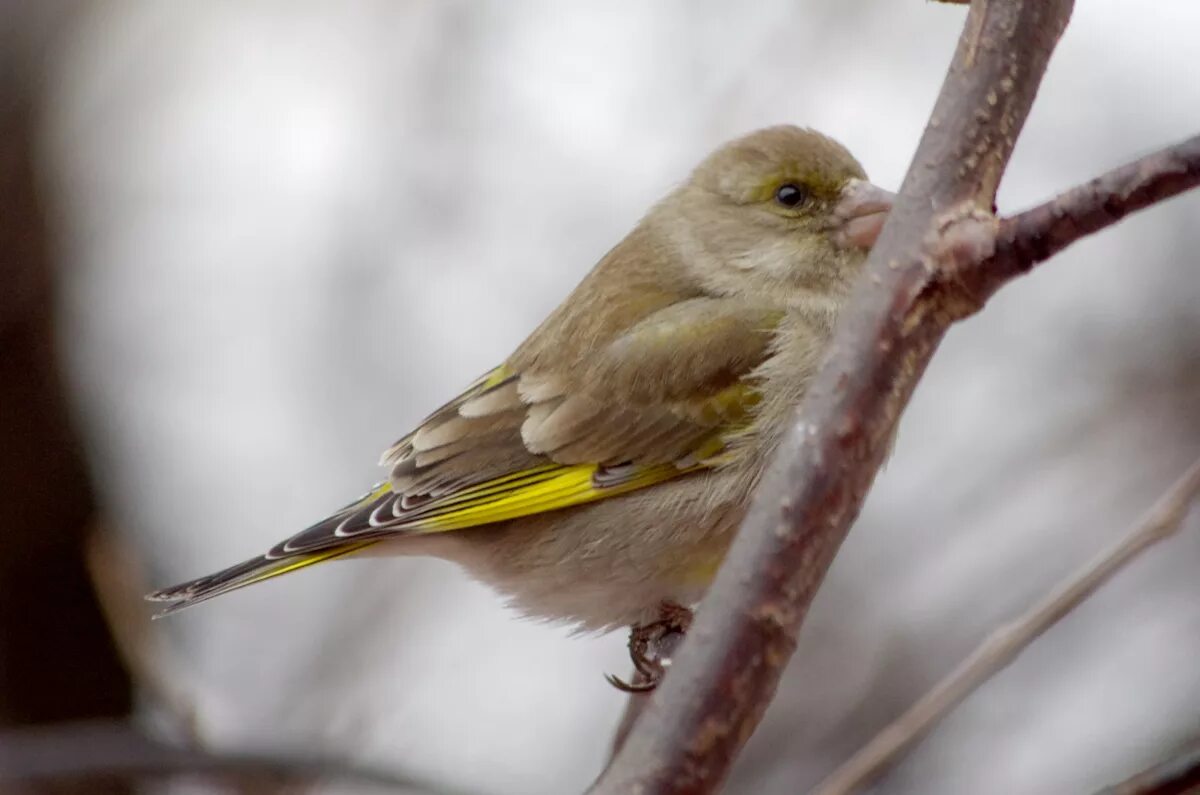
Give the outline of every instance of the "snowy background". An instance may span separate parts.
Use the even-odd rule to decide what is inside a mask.
[[[360,493],[378,477],[377,453],[443,399],[503,358],[641,214],[715,144],[760,126],[787,121],[815,127],[845,142],[881,186],[899,185],[950,58],[965,10],[916,0],[708,2],[136,2],[82,4],[50,66],[42,162],[59,244],[63,352],[103,506],[162,586],[247,558]],[[727,792],[775,795],[809,787],[947,671],[985,635],[1118,535],[1200,450],[1200,195],[1152,210],[1083,243],[1013,287],[948,337],[903,422],[898,447],[821,594],[780,695],[741,760]],[[376,560],[334,564],[232,595],[154,625],[182,662],[171,675],[197,707],[200,735],[217,747],[327,750],[487,795],[579,792],[601,769],[623,701],[601,674],[627,671],[623,635],[583,639],[509,615],[492,594],[443,562]],[[1122,778],[1200,732],[1200,519],[1181,536],[1147,555],[972,698],[880,784],[879,793],[1085,793]],[[1194,0],[1080,2],[999,194],[1002,211],[1015,209],[1200,129],[1200,70],[1193,45],[1200,7]]]

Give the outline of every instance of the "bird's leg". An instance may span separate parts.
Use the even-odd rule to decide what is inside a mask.
[[[608,681],[620,690],[633,693],[641,693],[653,691],[670,665],[676,648],[690,627],[693,617],[692,610],[673,602],[665,601],[660,604],[659,618],[652,622],[631,627],[629,642],[630,657],[636,672],[633,681],[628,683],[612,675],[607,676]]]

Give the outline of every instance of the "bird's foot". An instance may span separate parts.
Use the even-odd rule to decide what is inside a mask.
[[[613,675],[606,675],[607,680],[615,687],[628,693],[646,693],[655,689],[669,667],[676,648],[691,626],[693,615],[691,610],[676,603],[664,601],[660,606],[659,618],[653,622],[633,626],[630,633],[629,644],[630,657],[635,669],[635,674],[631,682],[627,682]]]

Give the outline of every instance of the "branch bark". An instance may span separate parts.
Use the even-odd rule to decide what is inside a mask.
[[[1015,659],[1029,645],[1091,595],[1121,569],[1151,546],[1177,532],[1200,488],[1200,461],[1196,461],[1188,470],[1122,540],[1056,588],[1027,612],[1009,624],[998,629],[953,671],[829,776],[817,788],[814,795],[849,795],[865,785],[924,736],[930,729],[967,696]]]
[[[715,791],[725,779],[736,756],[757,725],[794,650],[802,621],[881,464],[899,415],[949,325],[979,308],[983,299],[960,287],[958,259],[990,257],[992,250],[969,251],[971,241],[995,242],[977,229],[990,223],[995,193],[1052,52],[1070,16],[1073,0],[974,0],[935,108],[890,216],[841,317],[827,357],[805,399],[800,415],[754,498],[752,507],[675,663],[611,765],[593,788],[593,793],[694,793]],[[949,236],[956,244],[949,249],[930,245]],[[954,226],[971,234],[945,236]],[[952,268],[939,267],[949,253]]]
[[[977,270],[985,281],[981,288],[989,295],[999,286],[1049,258],[1080,238],[1113,224],[1130,214],[1194,188],[1200,181],[1200,134],[1139,159],[1067,191],[1050,201],[1001,221],[995,255]]]

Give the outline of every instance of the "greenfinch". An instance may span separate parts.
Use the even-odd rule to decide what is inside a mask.
[[[507,597],[519,611],[596,632],[658,621],[662,605],[691,605],[704,594],[747,508],[750,494],[789,424],[829,342],[836,318],[890,207],[891,194],[868,183],[862,168],[843,146],[815,131],[776,125],[722,145],[654,207],[502,364],[480,377],[382,454],[389,476],[366,495],[255,558],[148,596],[168,604],[160,615],[324,561],[367,555],[431,555],[454,562]]]

